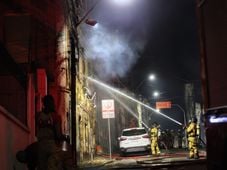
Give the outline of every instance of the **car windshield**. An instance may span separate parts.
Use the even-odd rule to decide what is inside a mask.
[[[131,130],[123,131],[122,136],[134,136],[139,135],[146,134],[146,130],[144,129],[133,129]]]

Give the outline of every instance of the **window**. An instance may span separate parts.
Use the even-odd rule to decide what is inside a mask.
[[[123,131],[122,137],[123,136],[134,136],[139,135],[146,134],[146,130],[144,129],[135,129],[131,130]]]

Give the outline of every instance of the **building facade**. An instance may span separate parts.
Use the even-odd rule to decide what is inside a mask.
[[[15,156],[17,151],[25,149],[25,147],[35,141],[35,114],[42,109],[41,100],[44,95],[51,94],[54,96],[57,111],[61,116],[63,121],[62,128],[63,133],[67,134],[70,133],[68,115],[70,110],[69,70],[67,36],[66,25],[63,6],[61,1],[56,0],[51,2],[44,0],[38,2],[33,0],[21,1],[2,1],[0,4],[1,11],[0,20],[0,52],[1,63],[0,78],[1,83],[0,88],[0,114],[1,128],[0,135],[2,139],[0,143],[1,153],[0,160],[2,163],[2,169],[26,169],[17,161]]]

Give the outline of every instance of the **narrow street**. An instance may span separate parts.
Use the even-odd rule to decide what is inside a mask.
[[[163,152],[160,156],[156,156],[137,154],[131,154],[125,157],[121,157],[118,155],[113,155],[112,160],[111,158],[110,160],[108,155],[96,157],[93,161],[87,162],[80,166],[80,169],[88,170],[97,169],[134,169],[164,169],[166,170],[177,169],[183,170],[181,169],[187,170],[191,169],[196,170],[201,170],[206,169],[206,154],[204,151],[200,151],[200,159],[188,159],[187,156],[188,155],[186,151],[179,150],[175,150],[175,151],[166,152],[166,153]]]
[[[0,5],[0,137],[0,170],[67,170],[82,169],[86,170],[125,169],[199,170],[227,170],[227,68],[227,0],[212,1],[200,0],[156,0],[43,0],[39,1],[31,0],[1,0]]]

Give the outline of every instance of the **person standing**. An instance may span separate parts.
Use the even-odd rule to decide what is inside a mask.
[[[42,100],[43,104],[43,107],[41,112],[37,113],[36,118],[36,134],[38,142],[38,149],[37,164],[38,170],[55,170],[59,169],[59,164],[60,160],[59,153],[61,152],[60,147],[56,146],[59,144],[62,137],[61,120],[60,115],[57,114],[55,109],[54,98],[50,95],[45,95]]]
[[[160,153],[159,147],[158,144],[158,140],[159,134],[158,136],[159,131],[158,127],[159,127],[157,123],[155,121],[152,125],[152,127],[150,131],[151,137],[151,149],[152,155],[159,155]]]
[[[194,118],[189,122],[189,124],[186,129],[187,134],[188,138],[188,142],[189,154],[189,159],[198,159],[199,157],[198,151],[197,132],[197,120],[198,119]]]

